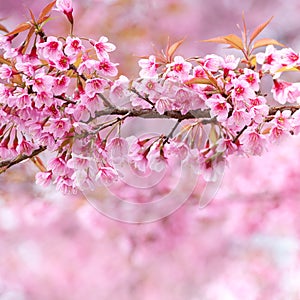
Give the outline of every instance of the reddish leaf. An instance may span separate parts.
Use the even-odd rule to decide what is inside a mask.
[[[241,50],[245,49],[244,48],[244,46],[241,38],[234,34],[229,34],[231,35],[224,36],[224,38],[228,43],[229,44],[234,48]]]
[[[30,40],[32,36],[35,31],[34,27],[30,27],[32,28],[30,29],[26,38],[23,45],[22,53],[25,53],[29,44]]]
[[[224,36],[219,36],[219,37],[203,40],[200,41],[204,42],[210,42],[222,44],[227,44],[229,43],[225,40]]]
[[[273,17],[273,15],[271,18],[262,24],[261,24],[255,29],[251,35],[250,39],[250,43],[252,43],[255,38],[263,31],[268,24],[272,21]]]
[[[14,30],[6,34],[7,36],[12,35],[14,35],[24,31],[28,30],[32,25],[26,22],[26,23],[19,24]]]
[[[56,2],[57,1],[53,1],[46,6],[44,8],[40,14],[38,18],[38,24],[42,23],[45,19],[45,18],[51,11]]]
[[[211,79],[200,77],[202,78],[198,77],[196,77],[191,79],[187,81],[185,81],[186,86],[187,85],[196,84],[211,84],[213,83],[209,80]]]
[[[261,39],[260,39],[255,42],[253,46],[253,50],[254,49],[261,47],[264,47],[270,45],[275,45],[283,47],[285,47],[285,45],[273,39],[265,38]]]
[[[201,41],[204,42],[212,42],[222,44],[227,44],[236,49],[243,50],[244,46],[241,38],[234,34],[230,34],[226,36],[220,36],[215,38],[204,40]]]
[[[6,27],[1,24],[0,25],[0,31],[2,31],[8,33],[9,32]]]
[[[176,42],[170,46],[168,47],[167,52],[168,57],[171,58],[181,44],[183,43],[184,39],[181,40]]]
[[[33,23],[34,24],[35,22],[36,24],[34,15],[31,9],[28,9]]]

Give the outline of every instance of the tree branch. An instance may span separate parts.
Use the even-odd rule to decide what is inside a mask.
[[[12,166],[17,164],[27,159],[32,158],[44,151],[46,150],[46,147],[44,146],[40,146],[39,148],[35,150],[29,155],[20,155],[16,157],[16,158],[12,160],[8,160],[2,161],[0,163],[0,174],[4,172],[9,168]]]
[[[183,115],[180,111],[170,110],[172,111],[167,111],[163,114],[159,114],[156,110],[150,109],[136,109],[114,108],[110,108],[100,111],[96,112],[95,117],[98,117],[110,115],[126,115],[129,117],[138,117],[148,119],[156,119],[154,118],[163,119],[175,119],[179,120],[192,119],[197,119],[199,118],[208,119],[212,122],[215,122],[214,118],[211,118],[210,115],[209,110],[198,110],[190,111]]]

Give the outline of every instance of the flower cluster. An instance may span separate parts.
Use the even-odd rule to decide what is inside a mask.
[[[265,51],[254,55],[248,48],[244,51],[245,59],[230,55],[223,57],[213,54],[202,57],[185,58],[174,54],[181,42],[176,43],[167,49],[167,53],[140,59],[138,63],[141,69],[138,78],[130,80],[124,75],[116,77],[118,73],[117,64],[111,61],[110,55],[116,48],[104,35],[97,40],[76,37],[72,32],[66,39],[46,35],[42,27],[55,2],[44,9],[39,21],[32,22],[0,37],[1,64],[0,70],[0,142],[1,172],[21,161],[31,157],[40,170],[36,177],[37,183],[47,186],[52,180],[58,189],[66,193],[80,189],[91,189],[99,182],[109,184],[117,180],[122,174],[121,170],[125,163],[135,170],[144,174],[163,171],[174,157],[183,163],[191,164],[197,174],[202,174],[206,180],[214,180],[230,154],[261,155],[268,145],[278,141],[283,137],[300,132],[300,117],[298,106],[300,99],[300,84],[285,81],[279,78],[286,71],[300,69],[299,55],[289,48],[277,49],[270,42]],[[122,135],[122,124],[135,117],[144,118],[169,118],[177,121],[168,134],[162,133],[146,137]],[[270,93],[275,101],[284,106],[272,107],[266,94],[262,92],[262,79],[266,76],[273,76],[273,86]],[[66,15],[73,28],[72,1],[56,1],[56,9]],[[13,43],[15,36],[25,30],[29,31],[24,43],[16,48]],[[45,165],[37,155],[47,149],[53,154]],[[227,38],[225,42],[239,45],[239,40]]]

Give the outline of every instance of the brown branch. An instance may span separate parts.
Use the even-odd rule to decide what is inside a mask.
[[[148,119],[156,119],[154,118],[163,119],[176,119],[181,121],[187,119],[197,119],[201,118],[210,120],[210,122],[215,122],[214,118],[211,118],[210,115],[209,110],[198,110],[190,111],[183,115],[180,111],[170,110],[172,111],[167,111],[163,114],[159,114],[156,110],[150,109],[138,109],[114,108],[110,108],[100,111],[96,112],[95,117],[98,117],[110,115],[126,115],[129,117],[136,117]]]
[[[289,110],[293,113],[300,109],[300,105],[284,105],[282,106],[270,107],[269,111],[269,115],[275,115],[277,111],[281,111],[281,112],[285,110]]]
[[[46,148],[45,146],[40,146],[39,148],[35,150],[29,155],[20,155],[15,158],[16,159],[10,160],[0,161],[0,174],[4,172],[9,168],[27,159],[32,158],[36,156],[47,149]]]

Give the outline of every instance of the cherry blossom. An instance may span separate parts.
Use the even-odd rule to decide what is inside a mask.
[[[76,36],[73,32],[73,7],[71,1],[56,1],[56,9],[66,15],[71,23],[71,33],[64,37],[48,36],[44,28],[36,28],[21,47],[15,48],[14,34],[9,37],[0,36],[0,46],[3,57],[0,66],[0,130],[0,154],[4,167],[11,165],[10,160],[23,161],[28,157],[34,158],[44,151],[51,152],[51,158],[42,162],[37,157],[35,163],[41,172],[37,177],[37,182],[46,185],[52,180],[59,191],[72,193],[82,189],[94,189],[96,183],[119,184],[119,169],[128,163],[137,174],[148,175],[152,172],[162,172],[185,161],[191,163],[196,174],[201,174],[205,180],[217,180],[230,156],[235,154],[262,155],[271,143],[277,143],[285,137],[299,132],[298,103],[300,103],[299,82],[280,78],[285,72],[297,68],[299,64],[299,55],[291,48],[278,49],[273,46],[281,44],[272,41],[263,52],[252,53],[253,49],[244,41],[243,58],[229,54],[225,56],[215,54],[187,57],[175,54],[182,41],[169,45],[166,52],[142,57],[136,63],[140,67],[138,78],[129,78],[122,74],[117,78],[119,64],[111,60],[110,53],[117,49],[104,34],[97,40]],[[138,134],[132,139],[127,139],[127,134],[144,127],[134,120],[171,119],[174,126],[166,131],[159,127],[159,133],[143,137]],[[217,39],[241,51],[237,36],[230,35],[225,39]],[[274,85],[268,91],[262,93],[264,77],[270,77]],[[283,108],[274,106],[270,100],[272,96],[281,105],[292,104]],[[236,43],[230,44],[233,37]]]
[[[98,42],[94,41],[95,40],[90,40],[90,42],[94,47],[96,51],[97,56],[99,60],[103,59],[107,59],[109,58],[109,54],[107,53],[115,51],[116,47],[114,44],[108,42],[108,38],[104,36],[103,36],[99,38]]]
[[[156,61],[156,57],[154,55],[150,55],[148,59],[147,58],[141,59],[138,62],[139,65],[141,69],[139,75],[143,78],[156,77],[157,75],[157,70],[159,65],[158,65]]]

